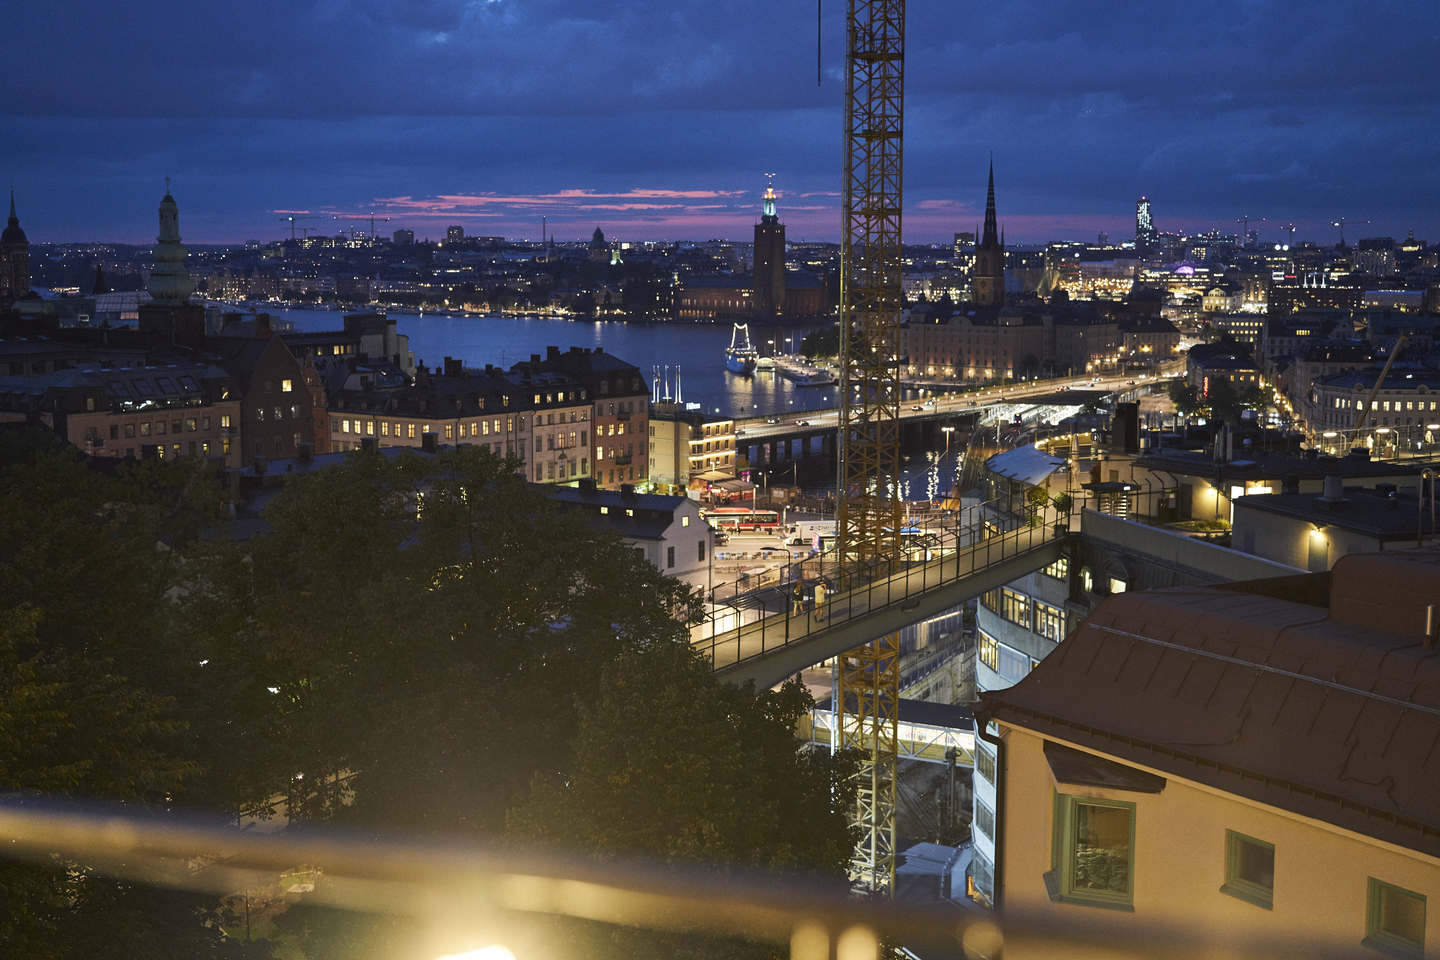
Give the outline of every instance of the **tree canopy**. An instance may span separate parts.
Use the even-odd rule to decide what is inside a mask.
[[[142,463],[102,472],[31,434],[0,434],[0,662],[0,788],[178,805],[233,818],[243,815],[340,824],[369,831],[545,846],[590,856],[630,856],[840,878],[849,852],[847,758],[799,753],[792,731],[811,701],[799,684],[760,693],[721,685],[687,641],[697,596],[641,558],[614,535],[515,476],[515,464],[476,446],[424,455],[353,452],[337,467],[292,476],[264,510],[269,530],[243,542],[229,536],[222,486],[196,462]],[[0,928],[0,944],[16,955],[70,955],[103,929],[144,930],[147,956],[266,956],[268,943],[241,944],[218,931],[234,919],[219,900],[97,880],[77,863],[64,871],[0,864],[0,893],[20,920]],[[314,957],[360,955],[404,936],[401,922],[300,906],[288,908],[269,930]],[[625,952],[669,949],[630,938]],[[581,941],[598,952],[609,939],[591,936]]]

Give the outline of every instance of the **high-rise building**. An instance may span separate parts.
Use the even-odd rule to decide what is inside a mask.
[[[976,249],[974,270],[972,276],[972,300],[977,306],[990,307],[1002,307],[1005,301],[1005,263],[1004,240],[998,229],[996,210],[992,159],[990,167],[986,211],[982,238]]]
[[[1142,196],[1137,202],[1136,215],[1136,232],[1135,245],[1138,252],[1148,252],[1157,239],[1151,215],[1150,204],[1147,198]]]
[[[29,292],[29,242],[19,224],[12,189],[9,216],[6,227],[0,234],[0,302],[12,301]]]
[[[764,195],[761,221],[754,228],[754,256],[753,289],[756,314],[761,317],[774,317],[784,312],[786,287],[786,265],[785,226],[779,221],[776,209],[776,196],[772,186],[768,187]]]
[[[414,243],[414,231],[409,229],[399,229],[393,232],[393,243],[396,245],[407,245]]]
[[[452,225],[447,227],[446,242],[456,242],[463,241],[465,237],[464,229],[462,225]]]

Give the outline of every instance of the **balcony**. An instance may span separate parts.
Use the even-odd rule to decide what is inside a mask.
[[[612,462],[618,466],[629,466],[632,462],[632,456],[628,455],[613,457]]]
[[[616,414],[616,419],[623,422],[631,420],[633,414],[623,411]]]

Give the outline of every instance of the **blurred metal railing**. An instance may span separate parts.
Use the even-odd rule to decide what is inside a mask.
[[[363,839],[335,830],[292,829],[268,835],[196,817],[143,815],[128,809],[28,798],[0,800],[0,845],[8,857],[59,870],[76,864],[96,873],[159,887],[230,897],[270,885],[301,869],[314,883],[285,900],[408,918],[419,921],[421,933],[406,955],[437,957],[450,954],[532,960],[538,919],[564,917],[632,928],[727,937],[790,947],[790,960],[879,960],[884,942],[923,956],[933,949],[974,958],[1024,957],[1189,958],[1302,958],[1323,960],[1375,955],[1361,947],[1318,942],[1294,933],[1267,935],[1184,918],[1188,905],[1178,902],[1167,919],[1041,904],[991,913],[965,899],[920,905],[856,898],[840,887],[698,866],[684,869],[633,860],[564,858],[450,842]]]

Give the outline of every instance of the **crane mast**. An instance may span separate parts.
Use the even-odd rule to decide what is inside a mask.
[[[847,20],[842,251],[840,437],[837,477],[837,535],[844,578],[851,584],[888,574],[899,561],[902,507],[899,489],[901,384],[899,379],[900,325],[903,304],[901,235],[905,0],[850,0]],[[839,732],[837,747],[863,750],[865,759],[859,772],[855,821],[862,834],[851,864],[851,882],[877,895],[893,896],[895,871],[899,686],[899,635],[893,633],[839,657],[836,675]]]

